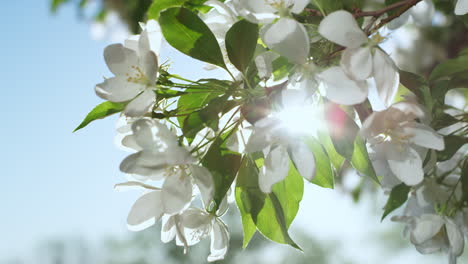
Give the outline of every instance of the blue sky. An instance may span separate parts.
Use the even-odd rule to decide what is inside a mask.
[[[105,43],[92,41],[89,36],[89,24],[79,21],[74,8],[66,7],[55,16],[50,15],[47,0],[33,1],[20,0],[2,2],[2,15],[0,21],[2,28],[0,76],[2,81],[3,124],[0,133],[3,150],[0,154],[3,182],[0,194],[1,224],[0,256],[5,252],[13,253],[42,238],[58,235],[80,233],[93,236],[125,229],[126,210],[131,204],[133,194],[116,194],[112,187],[120,178],[117,165],[125,153],[115,150],[112,142],[115,118],[98,122],[75,134],[70,133],[91,108],[102,101],[94,95],[93,87],[108,72],[101,56]]]
[[[0,260],[6,257],[25,254],[40,241],[48,238],[80,235],[89,239],[98,239],[107,234],[126,234],[125,220],[129,209],[138,193],[115,193],[112,186],[124,179],[117,166],[126,154],[113,146],[115,117],[96,122],[73,135],[72,131],[90,109],[102,101],[94,94],[94,85],[102,81],[102,76],[110,75],[102,58],[102,51],[108,43],[91,40],[89,24],[78,19],[76,10],[71,7],[65,7],[55,16],[50,15],[47,0],[18,0],[3,2],[0,20],[2,28],[0,72],[2,105],[4,114],[0,134],[3,150],[0,154],[2,174],[2,190],[0,194],[0,235]],[[370,209],[383,206],[384,201],[379,201],[377,205],[372,201],[357,206],[338,192],[320,189],[307,184],[304,201],[295,226],[309,231],[322,240],[332,239],[342,241],[349,255],[356,255],[364,243],[376,244],[368,239],[373,233],[390,227],[390,223],[379,224],[379,216],[368,213]],[[179,59],[173,50],[168,50],[167,57],[177,57],[172,65],[187,77],[195,79],[205,73],[192,69],[201,68],[202,64],[186,59]],[[405,259],[427,260],[433,258],[420,256],[413,250],[404,255]],[[372,253],[378,260],[380,250]],[[395,262],[381,263],[400,263],[397,258]]]

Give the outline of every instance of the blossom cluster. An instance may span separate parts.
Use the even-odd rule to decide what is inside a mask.
[[[164,23],[172,12],[191,12],[170,5],[160,19],[141,24],[142,34],[129,37],[124,44],[112,44],[104,49],[104,60],[114,76],[95,86],[96,94],[122,111],[118,130],[117,144],[132,153],[120,163],[120,170],[128,176],[128,181],[116,185],[116,189],[136,188],[143,191],[130,210],[127,221],[129,229],[138,231],[162,221],[161,240],[166,243],[172,241],[186,250],[206,237],[211,237],[211,251],[207,261],[223,260],[229,248],[229,229],[221,218],[228,210],[232,185],[236,178],[236,201],[241,209],[264,235],[277,242],[295,245],[288,236],[281,238],[269,235],[253,215],[263,213],[252,204],[259,199],[279,204],[273,211],[282,217],[289,208],[282,207],[277,183],[288,181],[292,171],[313,183],[324,186],[317,178],[323,177],[324,159],[332,155],[316,139],[328,129],[336,151],[353,165],[360,174],[366,174],[353,160],[355,148],[349,158],[346,150],[341,150],[338,141],[350,141],[354,146],[356,137],[365,141],[363,155],[368,161],[371,174],[392,200],[399,190],[407,204],[403,214],[391,218],[406,225],[405,231],[418,251],[424,254],[440,251],[446,251],[452,264],[463,252],[465,236],[468,232],[468,210],[465,205],[467,195],[463,176],[468,172],[465,148],[443,162],[437,161],[437,153],[446,150],[444,136],[430,125],[433,117],[422,99],[414,96],[397,96],[400,88],[400,72],[394,61],[380,45],[386,38],[381,36],[379,17],[371,21],[356,21],[356,15],[343,9],[324,14],[316,28],[300,19],[312,2],[308,0],[231,0],[225,1],[209,0],[204,3],[210,10],[195,16],[200,18],[194,22],[207,26],[220,48],[221,62],[207,55],[193,54],[193,50],[180,48],[176,42],[180,36],[173,36]],[[161,43],[166,42],[188,55],[211,63],[210,68],[222,68],[230,74],[232,81],[210,80],[191,81],[168,73],[167,66],[160,63]],[[245,58],[234,57],[250,52],[233,52],[236,48],[229,37],[235,26],[245,22],[245,28],[254,28],[258,33],[253,40],[252,56]],[[414,10],[434,10],[431,1],[422,1],[386,26],[393,29],[405,23],[409,16],[422,16]],[[312,52],[318,41],[339,49],[330,54],[319,56]],[[251,169],[255,174],[243,194],[240,176]],[[468,0],[457,0],[455,14],[460,15],[468,12]],[[283,58],[288,72],[279,77],[275,63]],[[368,107],[370,113],[357,119],[355,105]],[[377,100],[384,108],[373,112],[368,102]],[[360,130],[353,134],[346,122],[350,122]],[[328,164],[332,183],[336,168]],[[319,147],[313,148],[306,139],[312,137]],[[285,219],[286,224],[279,223],[287,232],[291,219]],[[243,41],[234,43],[245,48]],[[194,31],[201,34],[202,25]],[[304,119],[294,123],[295,116]],[[245,59],[249,66],[239,62]]]

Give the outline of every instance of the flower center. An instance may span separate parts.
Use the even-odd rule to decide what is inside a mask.
[[[128,82],[135,83],[145,84],[149,82],[148,78],[146,77],[144,73],[141,69],[140,67],[132,65],[131,67],[133,70],[132,74],[126,73],[127,79]]]

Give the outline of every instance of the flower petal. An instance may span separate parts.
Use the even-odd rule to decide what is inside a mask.
[[[407,185],[411,186],[419,184],[423,180],[424,176],[421,157],[419,155],[415,150],[407,146],[393,144],[389,142],[386,155],[388,160],[388,163],[390,168],[397,178],[404,182]]]
[[[205,208],[209,206],[213,198],[214,192],[214,186],[213,177],[209,170],[204,167],[196,165],[191,165],[190,170],[197,186],[200,191]]]
[[[149,51],[141,55],[141,61],[140,61],[142,69],[151,86],[154,86],[156,83],[156,78],[157,80],[159,66],[158,65],[158,59],[156,55],[153,51]]]
[[[404,127],[405,132],[409,135],[413,135],[408,139],[415,144],[427,148],[438,150],[440,151],[444,149],[445,147],[443,136],[440,135],[430,127],[426,125],[414,122],[411,126]]]
[[[212,262],[224,259],[225,256],[228,250],[229,243],[230,237],[227,227],[219,218],[214,220],[212,228],[211,237],[210,250],[210,254],[207,258],[208,262]]]
[[[255,58],[255,62],[258,72],[260,78],[263,79],[268,79],[271,77],[273,70],[273,61],[279,57],[280,56],[276,53],[269,51],[262,53]]]
[[[368,92],[367,84],[363,81],[354,81],[348,78],[344,72],[341,67],[334,66],[327,69],[319,74],[319,78],[322,79],[325,89],[327,98],[336,103],[346,105],[352,105],[357,104],[363,102],[367,98]]]
[[[455,7],[455,14],[458,15],[466,15],[464,14],[468,13],[468,0],[458,0]]]
[[[120,75],[124,76],[133,72],[132,66],[137,66],[138,61],[138,57],[135,51],[127,48],[120,44],[113,44],[106,47],[104,51],[104,58],[107,65],[110,71],[116,76]]]
[[[304,26],[295,20],[290,18],[282,18],[270,26],[269,24],[263,31],[262,38],[266,45],[286,58],[290,61],[297,64],[303,64],[307,61],[310,45],[308,34]]]
[[[161,235],[161,240],[163,243],[167,243],[171,241],[175,238],[176,234],[175,218],[174,216],[170,216],[168,217],[164,217],[162,218]]]
[[[270,193],[274,184],[283,180],[287,176],[289,169],[289,157],[286,149],[282,146],[277,146],[270,151],[265,159],[262,169],[259,174],[259,186],[263,193]]]
[[[142,116],[147,113],[151,111],[156,101],[156,96],[153,90],[147,88],[144,92],[139,95],[134,99],[125,107],[124,112],[125,115],[131,117],[137,117]]]
[[[332,13],[326,16],[321,22],[319,26],[319,32],[322,36],[331,41],[345,47],[350,48],[356,48],[367,42],[367,36],[358,25],[352,14],[346,11],[340,10]]]
[[[127,81],[127,77],[123,76],[118,76],[107,79],[101,83],[96,85],[95,90],[96,94],[103,99],[108,100],[114,102],[123,102],[128,101],[132,99],[145,89],[145,85],[139,83],[129,82]]]
[[[402,26],[407,23],[411,14],[411,10],[408,10],[398,17],[392,20],[388,23],[386,25],[387,28],[393,30],[400,28]]]
[[[416,219],[415,225],[413,230],[412,230],[410,238],[412,243],[419,244],[423,243],[432,238],[439,232],[442,227],[444,223],[443,218],[438,215],[430,214],[426,214]]]
[[[432,0],[424,0],[415,5],[414,7],[410,9],[413,20],[420,25],[425,26],[430,26],[432,22],[434,16],[435,10],[434,4],[433,4]]]
[[[361,47],[359,48],[351,49],[349,48],[344,51],[341,58],[341,65],[344,70],[352,79],[357,80],[365,80],[371,76],[372,70],[372,59],[371,50],[367,47]]]
[[[161,192],[163,205],[164,209],[164,213],[172,215],[178,213],[184,209],[188,207],[192,199],[192,191],[193,187],[189,177],[183,172],[178,173],[169,175],[165,180]]]
[[[376,82],[377,93],[383,104],[388,107],[393,103],[395,97],[398,90],[399,84],[399,74],[396,66],[390,57],[386,53],[381,50],[377,48],[375,51],[373,58],[373,76]]]
[[[305,178],[310,181],[312,180],[315,175],[315,158],[313,154],[304,142],[300,141],[293,145],[289,148],[292,160],[299,173]]]
[[[158,156],[150,156],[146,155],[142,152],[138,152],[130,155],[123,160],[120,165],[120,170],[125,173],[133,175],[135,179],[140,180],[147,180],[150,178],[153,180],[160,180],[163,178],[166,168],[166,164],[162,163],[157,160]],[[137,177],[139,176],[145,176],[143,177]]]
[[[451,220],[450,219],[446,219],[446,223],[445,225],[449,242],[450,244],[450,249],[452,253],[456,256],[460,256],[463,252],[464,248],[464,237],[462,232],[458,226]]]
[[[163,209],[161,199],[161,191],[152,191],[141,196],[135,203],[132,207],[127,219],[128,228],[133,231],[139,231],[147,228],[155,224],[157,220],[159,220],[163,214]]]

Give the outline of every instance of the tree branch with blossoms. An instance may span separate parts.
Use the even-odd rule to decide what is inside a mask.
[[[466,109],[448,109],[444,98],[450,90],[467,86],[468,51],[462,51],[458,57],[438,64],[428,78],[401,70],[381,45],[385,39],[378,33],[383,26],[394,31],[411,16],[419,19],[413,8],[425,10],[425,18],[431,18],[435,9],[431,0],[402,0],[375,11],[361,11],[367,7],[354,1],[347,2],[318,0],[253,1],[233,0],[224,1],[155,0],[147,12],[148,18],[139,35],[129,37],[124,44],[109,45],[104,51],[104,59],[113,76],[96,85],[95,93],[106,101],[91,111],[77,130],[98,119],[120,112],[117,143],[130,154],[120,163],[120,170],[132,180],[117,185],[115,189],[140,188],[142,193],[130,210],[127,223],[131,230],[140,231],[162,221],[162,242],[174,241],[187,252],[189,247],[208,237],[212,240],[208,262],[224,259],[229,247],[229,229],[222,219],[231,200],[235,200],[244,230],[243,247],[247,245],[257,231],[270,240],[300,249],[288,231],[298,211],[304,192],[304,182],[332,190],[337,184],[343,167],[349,166],[361,180],[370,182],[389,195],[382,219],[401,206],[407,207],[402,215],[390,218],[407,226],[411,241],[421,253],[444,251],[452,264],[463,253],[466,212],[468,208],[467,128]],[[172,67],[159,62],[163,41],[182,53],[226,73],[226,78],[207,78],[194,81],[171,73]],[[454,13],[468,13],[468,0],[457,0]],[[356,19],[365,17],[371,18],[365,29]]]

